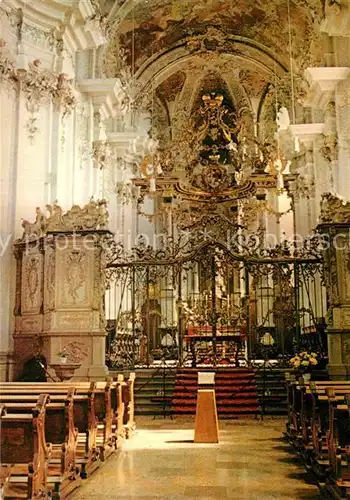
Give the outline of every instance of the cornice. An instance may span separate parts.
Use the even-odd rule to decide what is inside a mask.
[[[350,71],[350,67],[314,67],[312,68],[307,68],[305,72],[305,76],[310,86],[310,89],[306,98],[305,101],[308,105],[318,108],[324,108],[331,101],[335,101],[335,92],[338,84],[349,77]]]
[[[42,29],[47,30],[54,29],[58,25],[64,21],[65,17],[69,11],[72,11],[71,2],[55,0],[46,0],[45,2],[39,1],[34,2],[34,1],[29,2],[24,0],[3,0],[1,7],[8,13],[9,13],[18,9],[22,9],[26,21],[33,26]]]
[[[135,131],[127,131],[125,132],[107,132],[108,142],[113,145],[114,145],[118,148],[124,149],[127,150],[135,139],[140,135]]]
[[[1,7],[9,14],[15,13],[17,9],[22,9],[24,18],[24,22],[33,27],[39,29],[52,33],[56,30],[60,31],[66,48],[71,52],[82,50],[97,48],[107,42],[104,33],[102,18],[99,12],[96,12],[94,7],[90,0],[79,0],[75,2],[67,0],[47,0],[43,1],[9,0],[3,0]]]
[[[306,145],[310,145],[313,141],[324,134],[324,123],[311,123],[307,124],[302,124],[290,125],[290,130],[294,138],[298,138],[300,141]]]
[[[110,117],[115,117],[117,110],[121,107],[125,94],[120,79],[114,78],[112,79],[89,79],[79,80],[77,83],[77,87],[81,92],[86,94],[91,98],[94,110],[100,112],[102,120],[104,120]]]

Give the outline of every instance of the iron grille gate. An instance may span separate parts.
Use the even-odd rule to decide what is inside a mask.
[[[322,351],[326,349],[323,334],[325,324],[326,296],[322,280],[322,262],[316,258],[293,258],[289,256],[261,258],[242,256],[233,253],[221,243],[206,242],[186,256],[170,258],[160,251],[155,259],[151,251],[133,254],[132,258],[127,259],[119,252],[118,257],[107,265],[106,317],[108,330],[107,349],[107,360],[111,368],[129,368],[154,366],[165,361],[169,367],[180,363],[194,366],[200,364],[220,364],[235,365],[266,357],[282,360],[288,357],[303,345]]]

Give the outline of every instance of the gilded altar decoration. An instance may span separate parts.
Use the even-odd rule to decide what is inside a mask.
[[[38,206],[36,209],[36,220],[32,223],[23,219],[22,226],[25,230],[21,239],[35,239],[44,236],[49,232],[62,231],[73,231],[92,230],[107,229],[108,223],[107,200],[94,200],[92,197],[89,202],[82,208],[77,205],[73,205],[71,209],[66,212],[55,202],[53,205],[46,205],[47,215],[44,214]]]
[[[278,149],[274,143],[260,141],[256,136],[252,136],[249,132],[245,115],[238,116],[233,104],[226,99],[222,93],[212,92],[201,95],[201,102],[188,123],[170,142],[164,143],[153,140],[156,149],[145,156],[138,164],[139,178],[133,179],[134,186],[141,188],[141,201],[147,189],[149,193],[157,193],[163,201],[162,205],[166,211],[171,213],[173,219],[181,230],[206,229],[216,225],[220,229],[228,228],[225,220],[235,222],[237,217],[237,200],[255,196],[259,188],[281,190],[280,178],[287,163],[279,155]]]
[[[326,193],[322,195],[321,204],[320,223],[350,223],[350,202],[347,202],[338,195],[335,195],[331,193]]]
[[[333,14],[338,15],[341,13],[342,9],[342,4],[340,0],[326,0],[324,3],[324,15],[326,16],[335,15]]]

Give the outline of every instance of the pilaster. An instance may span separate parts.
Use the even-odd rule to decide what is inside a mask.
[[[318,208],[323,190],[318,188],[318,185],[322,185],[319,167],[316,160],[318,150],[317,145],[317,141],[323,140],[324,127],[324,123],[311,123],[309,124],[290,125],[290,129],[292,134],[295,139],[297,138],[302,147],[301,154],[298,155],[298,165],[295,172],[296,178],[297,195],[299,198],[299,210],[303,213],[297,215],[297,219],[303,218],[306,230],[301,233],[304,237],[315,228],[319,212]]]

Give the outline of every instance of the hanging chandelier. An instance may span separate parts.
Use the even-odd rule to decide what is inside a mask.
[[[225,104],[223,95],[215,93],[202,95],[202,105],[189,125],[169,143],[160,147],[158,143],[138,164],[138,178],[132,181],[150,194],[170,188],[184,200],[200,202],[214,201],[221,202],[237,200],[255,194],[259,188],[276,189],[283,189],[282,173],[285,167],[285,161],[280,157],[278,145],[268,142],[262,142],[255,136],[250,136],[232,108]]]

